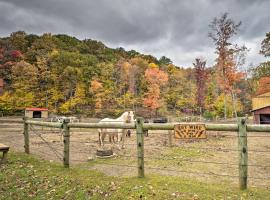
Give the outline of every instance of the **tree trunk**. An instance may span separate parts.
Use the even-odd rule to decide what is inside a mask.
[[[237,117],[236,104],[236,100],[235,95],[233,91],[231,91],[232,100],[233,106],[234,117],[237,118],[238,116]]]
[[[202,107],[198,108],[200,109],[199,113],[200,111],[200,121],[202,121],[202,109],[203,111]]]
[[[226,93],[224,93],[224,118],[226,121],[227,117],[227,104]]]

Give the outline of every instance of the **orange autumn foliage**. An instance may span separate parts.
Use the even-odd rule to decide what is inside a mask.
[[[167,83],[168,79],[168,74],[165,72],[161,70],[156,67],[152,67],[147,69],[146,69],[145,73],[145,77],[148,83],[153,84],[157,84],[161,86],[165,85]]]
[[[96,80],[92,80],[90,84],[90,88],[89,88],[91,92],[92,92],[95,97],[95,109],[97,113],[102,107],[102,101],[104,94],[102,90],[103,90],[102,82],[101,84],[100,82]]]
[[[245,75],[246,74],[237,70],[237,64],[236,64],[232,54],[230,55],[229,55],[224,65],[218,66],[218,71],[223,73],[221,74],[219,74],[218,81],[219,84],[222,89],[226,92],[230,92],[234,91],[234,88],[235,84],[239,82]],[[236,90],[235,92],[237,92]]]
[[[259,84],[258,83],[257,95],[260,95],[265,93],[270,92],[270,77],[261,77],[258,82]]]
[[[160,107],[161,107],[160,92],[160,88],[165,85],[168,81],[168,74],[165,72],[159,69],[155,64],[151,63],[150,62],[148,70],[147,68],[145,72],[145,78],[147,82],[148,86],[148,90],[143,101],[144,106],[149,108],[152,110],[154,110]]]
[[[159,103],[160,95],[160,90],[158,85],[154,84],[154,85],[151,86],[153,87],[149,87],[147,94],[146,92],[146,97],[144,98],[143,103],[144,105],[152,110],[154,110],[160,107],[160,101]]]
[[[96,80],[93,80],[91,81],[90,90],[92,90],[92,92],[97,92],[98,90],[102,88],[102,83],[101,83]]]

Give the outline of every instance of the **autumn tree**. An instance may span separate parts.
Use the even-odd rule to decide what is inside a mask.
[[[253,95],[256,94],[262,94],[262,93],[270,91],[269,86],[270,68],[270,60],[263,62],[256,66],[253,66],[250,70],[252,78],[251,80],[250,78],[250,84],[252,88]],[[261,43],[261,47],[260,54],[264,55],[266,58],[270,57],[270,32],[266,33],[266,36]]]
[[[132,65],[129,61],[123,60],[119,60],[121,61],[117,64],[117,68],[119,71],[118,75],[119,77],[118,83],[119,85],[119,96],[118,101],[119,105],[123,105],[124,107],[124,109],[129,108],[133,109],[132,108],[134,107],[136,90],[136,77],[138,70],[138,66],[136,65]]]
[[[197,100],[197,104],[200,109],[200,113],[202,113],[204,109],[205,105],[205,99],[206,87],[206,83],[208,76],[208,72],[206,68],[206,62],[199,58],[196,58],[195,61],[195,63],[193,63],[195,70],[196,87],[197,91],[196,100]]]
[[[64,114],[73,113],[81,113],[83,109],[82,106],[85,105],[85,96],[86,92],[84,84],[83,84],[80,82],[79,81],[76,85],[75,91],[73,96],[69,99],[63,104],[60,107],[61,114],[62,113],[66,113]]]
[[[147,87],[146,81],[144,75],[145,70],[148,68],[148,62],[144,59],[139,57],[135,57],[127,60],[121,60],[117,63],[116,67],[117,71],[115,73],[115,77],[117,77],[116,84],[117,82],[118,88],[117,102],[120,108],[121,106],[125,109],[129,108],[130,109],[137,110],[137,108],[142,107],[143,96],[147,89],[146,87]]]
[[[167,56],[162,56],[158,61],[158,63],[160,67],[160,69],[166,71],[167,67],[172,64],[173,64],[173,63],[170,58],[166,57]]]
[[[102,83],[97,80],[93,79],[95,80],[92,80],[90,85],[89,90],[92,94],[94,99],[94,107],[95,111],[97,114],[100,113],[103,105],[102,100],[104,97],[104,93],[103,88],[104,90]]]
[[[119,86],[117,80],[119,76],[117,76],[117,72],[118,74],[119,72],[113,63],[101,63],[96,66],[101,69],[100,74],[99,74],[95,77],[92,78],[92,80],[95,80],[102,84],[102,86],[98,92],[102,98],[100,97],[102,105],[101,104],[102,111],[101,109],[100,113],[102,112],[103,115],[116,115],[123,111],[123,107],[122,106],[119,110],[119,105],[117,99],[117,98],[119,94]],[[94,102],[96,100],[95,96],[92,96],[91,92],[91,97],[93,97]]]
[[[21,61],[12,66],[12,83],[11,87],[13,91],[13,93],[11,97],[8,101],[12,102],[13,109],[24,109],[25,107],[34,106],[37,101],[36,102],[35,96],[35,92],[37,92],[38,87],[39,87],[37,75],[38,75],[38,71],[36,67],[24,61]]]
[[[218,56],[216,66],[217,81],[221,90],[224,94],[224,118],[227,119],[227,94],[231,95],[234,103],[235,101],[235,95],[234,88],[236,83],[243,77],[243,73],[239,72],[237,68],[238,68],[240,64],[243,64],[244,58],[244,52],[246,51],[246,47],[238,47],[237,45],[233,45],[230,41],[233,36],[236,35],[242,22],[235,23],[232,19],[228,18],[228,14],[226,13],[219,18],[215,18],[210,25],[212,32],[209,33],[209,37],[213,39],[214,43],[216,46],[216,53]]]
[[[258,82],[258,86],[256,94],[258,95],[263,94],[267,92],[270,92],[270,76],[266,77],[261,77]]]
[[[252,73],[252,77],[257,80],[258,80],[262,77],[270,76],[270,61],[266,61],[266,62],[261,63],[257,66],[256,66],[251,69]]]
[[[162,106],[162,102],[160,97],[161,87],[165,85],[166,84],[168,80],[168,74],[160,70],[156,64],[152,63],[150,63],[148,69],[146,69],[145,74],[145,78],[148,84],[148,90],[145,95],[144,101],[143,102],[145,107],[149,108],[151,111],[155,111]]]
[[[162,56],[158,61],[160,65],[164,65],[168,66],[169,64],[173,64],[172,63],[171,59],[165,56]]]
[[[265,57],[269,57],[270,55],[270,32],[269,32],[267,33],[266,34],[266,38],[262,41],[261,46],[260,54],[264,55]]]
[[[27,61],[32,62],[36,62],[38,58],[44,58],[49,56],[49,53],[53,51],[56,47],[55,40],[50,33],[45,33],[40,37],[35,40],[34,41],[29,49],[25,55],[26,55],[26,57]]]
[[[21,60],[22,60],[23,56],[21,52],[19,50],[7,49],[7,47],[3,46],[0,45],[0,79],[4,80],[8,85],[10,85],[12,80],[12,71],[11,69],[13,65],[14,65]]]
[[[19,31],[11,33],[10,38],[11,45],[13,49],[17,50],[24,53],[27,51],[28,46],[28,42],[26,38],[26,33],[23,31]]]
[[[258,80],[263,77],[270,77],[270,62],[269,60],[267,61],[259,64],[259,65],[252,68],[252,75],[254,79]],[[264,55],[266,58],[270,57],[270,32],[268,33],[266,33],[266,38],[262,41],[261,46],[260,54]]]

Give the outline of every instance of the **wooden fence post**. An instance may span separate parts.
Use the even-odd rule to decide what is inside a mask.
[[[247,138],[247,133],[246,118],[238,118],[238,142],[239,160],[239,185],[241,190],[243,190],[247,189],[247,185],[248,169],[248,157]]]
[[[26,122],[27,118],[25,117],[23,118],[24,124],[24,134],[23,132],[24,136],[24,145],[25,153],[30,154],[29,141],[29,126]]]
[[[136,121],[136,128],[137,144],[137,148],[138,166],[138,176],[139,178],[143,178],[144,176],[144,139],[143,126],[143,122],[144,122],[143,118],[137,118]]]
[[[64,119],[63,124],[64,139],[63,143],[64,141],[64,154],[63,161],[64,167],[69,168],[69,156],[70,152],[69,148],[70,142],[70,128],[68,126],[69,121],[68,119]]]
[[[172,144],[172,139],[173,131],[172,130],[168,130],[168,143],[169,147],[170,147],[174,146]],[[170,118],[168,121],[169,123],[173,121],[171,119]]]
[[[168,141],[169,145],[168,143],[169,147],[171,147],[173,146],[172,142],[172,138],[173,132],[174,131],[170,130],[168,132]]]

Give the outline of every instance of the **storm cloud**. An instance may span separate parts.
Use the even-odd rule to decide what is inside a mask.
[[[45,32],[68,34],[82,39],[89,38],[99,40],[103,42],[108,46],[116,48],[121,46],[128,50],[133,49],[146,54],[152,54],[157,57],[166,56],[172,59],[173,62],[179,66],[191,66],[196,57],[202,57],[208,60],[208,65],[212,65],[216,57],[214,53],[215,48],[210,38],[208,38],[209,26],[214,17],[218,17],[226,11],[232,19],[237,22],[242,21],[242,25],[238,34],[233,40],[239,44],[245,44],[250,50],[247,58],[247,62],[256,64],[264,60],[263,56],[258,54],[261,42],[265,36],[266,32],[270,32],[270,1],[264,0],[191,0],[187,1],[169,0],[139,0],[135,1],[121,0],[97,0],[99,1],[84,0],[0,0],[0,36],[6,36],[15,31],[23,30],[29,33],[41,34]]]

